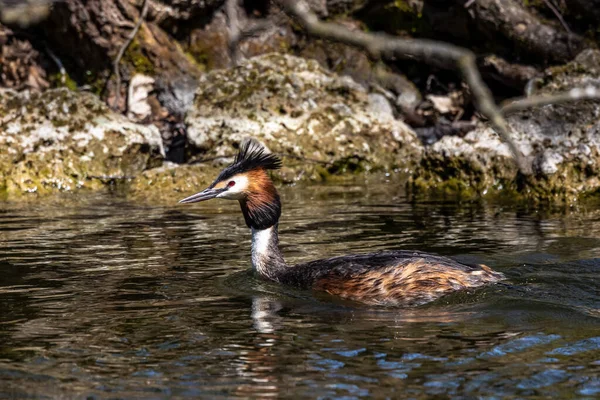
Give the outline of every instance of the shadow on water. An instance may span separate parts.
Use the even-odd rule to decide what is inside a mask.
[[[313,397],[328,398],[392,397],[597,397],[600,393],[600,258],[600,213],[589,211],[561,213],[522,210],[496,205],[409,201],[401,194],[380,186],[329,186],[283,189],[284,216],[280,226],[283,251],[290,262],[385,249],[416,249],[434,252],[470,262],[485,263],[507,274],[508,282],[468,293],[458,293],[415,309],[371,308],[262,281],[249,272],[250,237],[236,204],[215,202],[192,207],[159,207],[129,203],[108,196],[52,201],[39,205],[2,204],[0,216],[0,397],[150,397],[154,398],[177,397]]]

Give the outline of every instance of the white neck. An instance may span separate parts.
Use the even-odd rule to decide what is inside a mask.
[[[273,280],[277,280],[277,273],[283,268],[287,267],[284,261],[278,245],[278,239],[277,224],[268,228],[261,230],[252,229],[252,260],[253,268],[261,275]]]

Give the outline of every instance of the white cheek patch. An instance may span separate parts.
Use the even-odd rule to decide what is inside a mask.
[[[217,198],[221,198],[235,200],[239,200],[243,198],[248,187],[249,183],[247,176],[243,175],[235,175],[234,177],[230,178],[228,182],[233,181],[236,183],[231,187],[230,187],[224,192],[216,196]]]

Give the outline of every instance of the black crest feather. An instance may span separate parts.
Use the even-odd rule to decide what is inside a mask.
[[[273,169],[278,169],[282,167],[281,159],[272,153],[268,153],[263,145],[256,140],[251,138],[247,138],[242,141],[240,145],[239,151],[231,165],[227,167],[220,173],[215,182],[227,179],[237,174],[247,172],[256,168]]]

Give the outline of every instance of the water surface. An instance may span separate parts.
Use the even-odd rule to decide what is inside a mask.
[[[0,397],[71,398],[238,398],[277,397],[347,399],[366,397],[445,398],[560,397],[597,398],[600,394],[600,213],[590,210],[548,212],[477,203],[412,201],[385,185],[347,186],[288,187],[283,189],[284,216],[279,227],[283,250],[289,262],[386,249],[417,249],[486,264],[508,275],[507,284],[455,295],[416,309],[391,309],[362,307],[261,281],[250,273],[250,236],[235,202],[216,201],[192,206],[158,206],[131,203],[110,195],[57,199],[25,204],[0,204]]]

